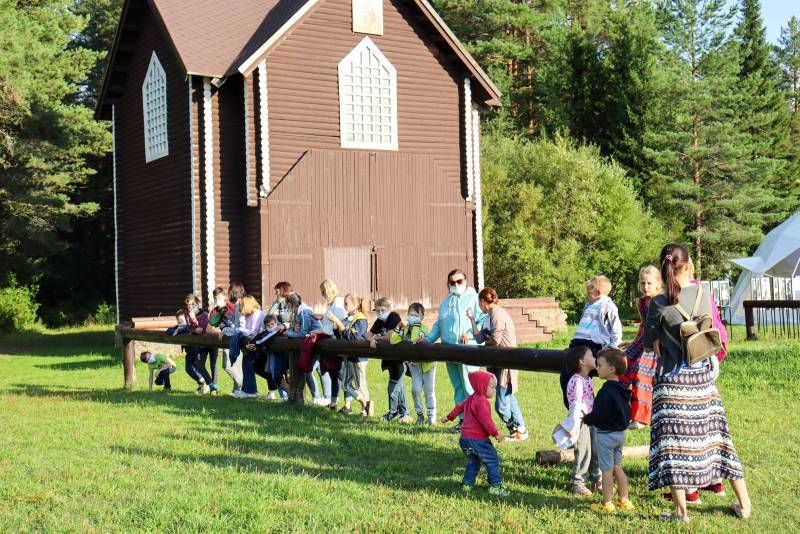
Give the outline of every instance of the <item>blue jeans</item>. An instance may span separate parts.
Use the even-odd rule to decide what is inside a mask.
[[[497,486],[501,485],[502,481],[499,465],[499,458],[496,450],[489,439],[479,439],[460,437],[459,444],[467,459],[467,464],[463,478],[463,484],[475,485],[474,484],[482,463],[486,467],[487,473],[487,478],[490,486]]]
[[[306,381],[313,399],[317,399],[320,398],[319,394],[319,390],[314,379],[313,372],[316,371],[320,378],[323,393],[322,397],[326,399],[331,399],[331,394],[332,380],[329,373],[321,374],[320,371],[320,361],[319,356],[314,356],[312,372],[306,374]]]
[[[492,371],[496,378],[498,383],[496,392],[495,405],[496,412],[506,425],[509,430],[513,432],[521,428],[525,429],[525,423],[517,400],[512,391],[511,384],[504,388],[499,385],[500,383],[501,370],[494,370]]]
[[[403,417],[411,415],[406,394],[404,379],[405,373],[405,362],[385,362],[389,372],[389,379],[387,389],[389,405],[388,413]]]
[[[273,380],[278,387],[279,395],[284,399],[288,399],[288,393],[280,387],[287,374],[288,368],[288,353],[270,353],[268,367]]]
[[[201,357],[202,350],[198,347],[193,347],[186,347],[185,364],[185,371],[195,382],[199,383],[202,379],[207,385],[212,383],[211,377],[206,370],[204,362],[205,358],[204,352]]]
[[[253,352],[245,351],[242,364],[242,390],[244,393],[253,394],[257,393],[257,389],[255,367],[256,354]]]

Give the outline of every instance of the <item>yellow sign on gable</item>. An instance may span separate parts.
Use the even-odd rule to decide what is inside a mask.
[[[353,22],[353,32],[378,35],[383,35],[383,17],[382,0],[352,0]]]

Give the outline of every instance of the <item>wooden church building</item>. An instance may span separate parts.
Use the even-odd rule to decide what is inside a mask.
[[[97,118],[112,121],[117,302],[120,319],[172,312],[188,292],[209,296],[213,288],[241,279],[249,292],[269,302],[275,282],[289,280],[311,305],[320,301],[318,283],[327,276],[343,289],[368,297],[389,296],[398,308],[416,300],[435,305],[446,293],[446,273],[455,267],[465,270],[476,284],[482,283],[478,107],[500,105],[500,93],[426,0],[126,0],[97,109]]]

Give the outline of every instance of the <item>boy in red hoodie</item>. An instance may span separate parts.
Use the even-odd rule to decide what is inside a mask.
[[[497,383],[495,376],[485,371],[470,372],[468,378],[474,393],[454,408],[452,412],[442,419],[443,424],[453,420],[463,413],[463,420],[459,444],[467,459],[467,465],[464,473],[462,490],[467,493],[471,492],[482,463],[486,468],[490,494],[504,496],[510,493],[503,487],[497,452],[490,440],[490,436],[494,436],[498,443],[504,441],[504,436],[500,434],[492,419],[490,400],[495,394]]]

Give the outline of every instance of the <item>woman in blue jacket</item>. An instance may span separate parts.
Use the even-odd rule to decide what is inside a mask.
[[[478,295],[474,288],[468,286],[466,276],[463,271],[456,269],[448,273],[447,282],[450,290],[439,306],[437,319],[428,335],[418,341],[432,343],[439,339],[443,343],[476,345],[472,332],[471,321],[467,314],[467,310],[471,309],[480,322],[484,315],[478,304]],[[454,402],[457,404],[465,400],[473,391],[468,379],[468,374],[479,369],[479,367],[457,363],[447,362],[446,366],[449,378],[454,389]]]

